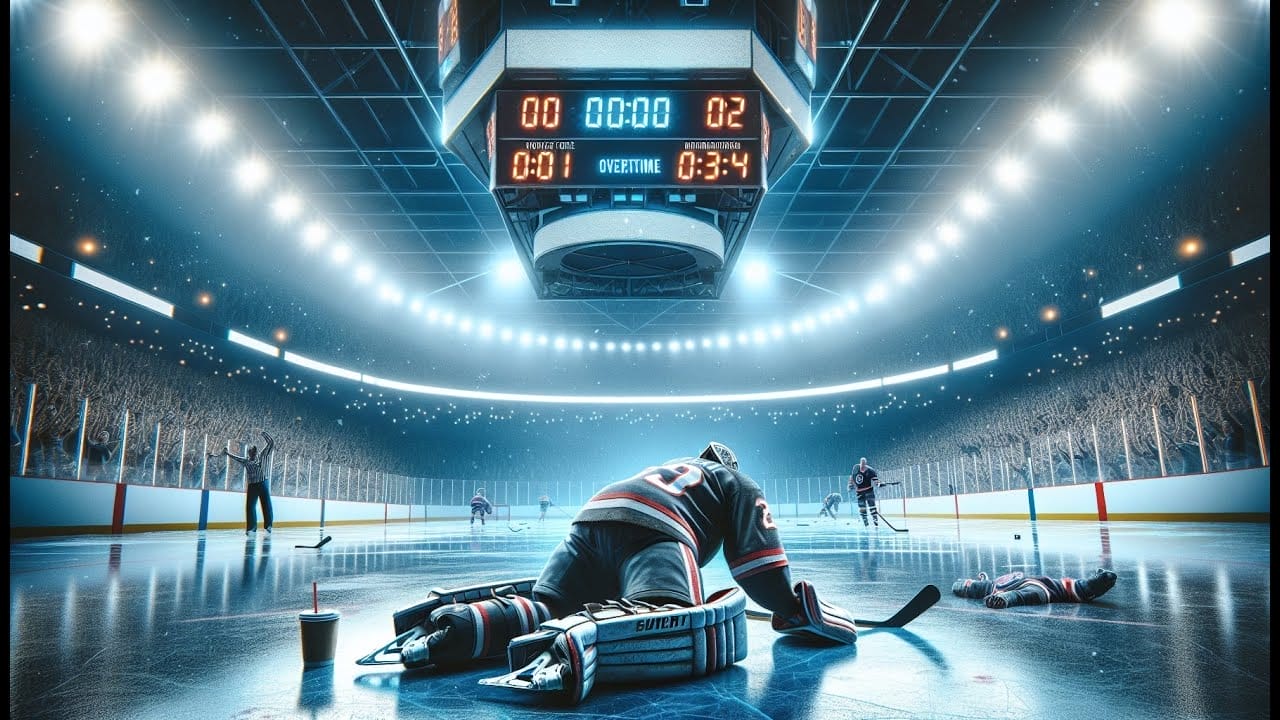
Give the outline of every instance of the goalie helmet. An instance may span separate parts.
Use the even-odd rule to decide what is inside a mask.
[[[733,470],[738,470],[738,462],[734,453],[730,448],[718,442],[712,441],[707,447],[699,456],[700,458],[713,461],[718,462]]]

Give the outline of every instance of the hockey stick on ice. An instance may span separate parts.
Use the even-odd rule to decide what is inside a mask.
[[[890,529],[896,532],[909,532],[909,529],[901,529],[897,528],[890,523],[888,521],[883,515],[878,515],[880,521],[884,522]]]
[[[295,545],[295,548],[316,549],[321,547],[328,543],[332,540],[332,536],[327,535],[316,544],[314,545]]]
[[[866,628],[901,628],[913,620],[937,602],[941,597],[940,591],[936,585],[926,585],[912,599],[890,618],[882,621],[859,619],[854,619],[855,625]],[[771,620],[772,614],[766,611],[748,608],[746,612],[748,618],[756,620]]]

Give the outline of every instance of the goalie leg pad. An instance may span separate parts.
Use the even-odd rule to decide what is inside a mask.
[[[494,583],[481,584],[450,590],[435,588],[431,589],[423,600],[413,605],[397,611],[393,614],[394,629],[397,635],[404,633],[414,627],[420,627],[428,633],[436,629],[426,625],[432,612],[441,606],[459,603],[467,603],[490,599],[498,595],[513,595],[533,599],[532,587],[536,578],[522,578]],[[497,592],[510,588],[510,592]]]
[[[406,668],[415,668],[429,665],[456,666],[472,660],[503,656],[509,640],[533,631],[540,623],[550,619],[550,613],[542,603],[514,595],[465,604],[457,603],[440,607],[432,612],[428,624],[438,629],[406,644],[401,652],[401,659]]]
[[[706,604],[692,607],[656,606],[626,600],[590,605],[581,613],[544,623],[539,631],[513,640],[507,651],[512,673],[483,683],[527,690],[557,691],[563,699],[575,703],[584,698],[596,681],[607,683],[635,683],[687,678],[711,674],[744,659],[747,653],[745,595],[738,587],[716,592]]]

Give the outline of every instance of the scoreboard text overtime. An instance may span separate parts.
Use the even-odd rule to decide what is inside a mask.
[[[498,91],[493,121],[495,132],[493,180],[496,187],[557,186],[688,187],[737,187],[762,185],[762,138],[767,132],[758,91]]]

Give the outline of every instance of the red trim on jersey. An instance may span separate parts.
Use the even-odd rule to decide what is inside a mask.
[[[482,626],[479,630],[482,634],[482,640],[480,657],[488,657],[489,653],[488,651],[491,638],[491,633],[487,632],[492,623],[488,613],[484,610],[484,604],[481,602],[474,605],[482,620]]]
[[[689,580],[692,600],[695,604],[703,604],[703,598],[699,568],[697,564],[697,560],[692,551],[687,545],[680,544],[682,555],[685,560],[686,568]]]
[[[734,578],[739,581],[753,576],[767,570],[788,566],[788,561],[784,558],[776,562],[761,566],[745,572],[740,575],[735,575]]]
[[[732,569],[756,559],[762,557],[770,555],[778,555],[785,554],[785,551],[780,548],[767,548],[740,557],[735,561],[730,563],[730,568]]]

